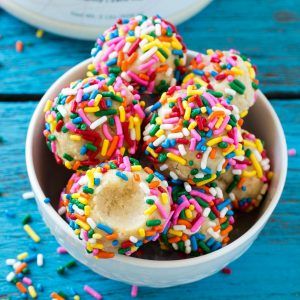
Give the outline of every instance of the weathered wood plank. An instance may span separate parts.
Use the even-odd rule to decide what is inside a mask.
[[[30,189],[25,167],[24,152],[24,145],[27,126],[37,102],[0,103],[0,136],[4,137],[4,143],[0,145],[0,155],[2,163],[0,167],[0,190],[3,194],[0,198],[0,220],[1,224],[0,231],[1,240],[0,255],[0,296],[9,294],[16,300],[16,287],[5,282],[5,277],[10,269],[3,264],[6,258],[13,257],[24,251],[29,251],[28,247],[32,244],[22,229],[21,221],[25,214],[30,213],[33,219],[32,226],[42,238],[41,243],[37,245],[38,251],[45,255],[45,266],[41,269],[34,266],[30,268],[32,272],[31,276],[35,283],[43,283],[45,290],[38,299],[49,299],[50,292],[59,290],[69,293],[69,288],[73,287],[79,292],[83,299],[89,299],[82,290],[83,284],[88,283],[104,295],[105,299],[130,299],[130,287],[124,284],[109,280],[96,275],[80,264],[63,276],[56,275],[56,267],[72,259],[67,256],[59,256],[56,252],[57,243],[43,223],[36,208],[34,200],[23,200],[21,196],[23,192]],[[192,299],[233,299],[294,299],[300,296],[300,279],[299,275],[300,255],[300,233],[299,214],[300,206],[299,195],[294,191],[298,191],[300,168],[300,155],[290,158],[287,182],[281,200],[272,217],[258,239],[248,252],[230,266],[234,273],[229,276],[220,273],[199,282],[183,286],[158,290],[150,288],[140,288],[139,299],[181,299],[185,298]],[[272,101],[284,127],[289,147],[295,147],[299,152],[300,122],[298,112],[300,108],[300,99],[292,101]],[[3,213],[6,208],[17,214],[15,219],[7,219]]]
[[[300,70],[300,43],[299,39],[300,31],[299,21],[300,17],[300,6],[298,0],[281,1],[277,0],[265,2],[258,0],[233,1],[219,0],[213,2],[204,10],[188,21],[178,27],[190,49],[203,51],[207,48],[221,49],[236,48],[251,57],[259,69],[259,74],[264,92],[295,94],[300,93],[300,80],[298,75]],[[35,29],[19,21],[0,10],[0,33],[3,37],[0,41],[0,94],[42,94],[56,78],[72,66],[89,56],[89,51],[94,42],[86,42],[62,38],[48,33],[41,39],[35,38]],[[23,53],[17,53],[14,48],[17,39],[23,40],[25,47]]]

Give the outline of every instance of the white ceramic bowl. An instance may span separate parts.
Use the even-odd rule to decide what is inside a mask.
[[[71,173],[62,166],[57,165],[51,153],[46,147],[44,138],[42,134],[44,123],[43,109],[46,101],[55,97],[58,92],[70,82],[85,76],[86,68],[90,60],[86,60],[72,68],[56,81],[49,89],[39,103],[33,115],[29,126],[26,143],[26,157],[27,169],[32,188],[35,194],[38,207],[45,222],[57,240],[72,256],[95,272],[105,277],[131,284],[142,286],[166,287],[193,282],[214,274],[239,257],[249,248],[265,225],[278,202],[284,186],[287,168],[287,156],[285,136],[279,120],[272,106],[263,94],[259,90],[257,102],[251,109],[245,123],[247,128],[264,140],[272,163],[272,168],[275,174],[272,180],[271,185],[265,200],[258,210],[252,213],[239,216],[233,234],[231,243],[225,247],[212,253],[199,257],[177,260],[169,260],[165,257],[157,256],[155,260],[117,255],[113,259],[103,260],[97,260],[85,253],[83,246],[71,229],[59,215],[56,210],[59,195]],[[50,197],[51,204],[44,204],[45,197]],[[194,56],[195,52],[189,50],[189,59]]]

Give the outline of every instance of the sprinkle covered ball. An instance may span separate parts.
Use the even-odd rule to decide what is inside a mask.
[[[228,195],[232,201],[233,207],[239,210],[248,212],[259,206],[267,191],[268,190],[272,174],[270,170],[270,161],[264,148],[262,141],[254,135],[245,130],[241,130],[241,143],[243,147],[243,154],[239,156],[234,157],[231,167],[227,172],[221,175],[216,182],[222,189],[225,195]]]
[[[99,36],[91,53],[93,61],[89,68],[88,74],[92,76],[97,73],[101,73],[119,75],[124,79],[129,82],[141,92],[153,94],[160,93],[167,90],[170,85],[175,85],[179,79],[186,62],[186,48],[174,25],[170,23],[158,16],[148,17],[141,15],[128,19],[119,19],[114,25]]]
[[[234,105],[239,109],[241,117],[244,117],[247,113],[249,108],[255,103],[256,95],[256,91],[258,87],[258,81],[256,78],[256,69],[251,63],[249,58],[243,56],[236,50],[223,51],[217,50],[207,50],[207,55],[199,53],[196,57],[192,59],[188,68],[188,74],[184,77],[183,82],[184,87],[192,83],[196,84],[196,83],[207,89],[213,90],[223,96],[229,104]]]
[[[151,115],[143,133],[144,147],[146,156],[155,166],[159,170],[175,180],[179,179],[184,181],[188,184],[200,186],[205,184],[214,180],[229,167],[232,158],[240,154],[240,150],[241,146],[238,141],[238,131],[243,122],[239,117],[238,111],[227,103],[221,96],[213,91],[206,90],[197,85],[190,85],[185,89],[177,86],[171,87],[167,92],[162,95],[160,100],[149,109]]]
[[[58,163],[64,164],[67,168],[75,170],[86,170],[89,166],[93,166],[113,157],[117,154],[121,154],[128,153],[132,155],[136,152],[141,135],[141,126],[144,116],[144,103],[139,101],[140,97],[138,93],[134,90],[132,86],[125,82],[119,77],[108,76],[104,74],[98,76],[75,81],[61,91],[58,96],[54,99],[47,101],[45,108],[45,125],[44,134],[46,138],[49,149],[53,152]]]
[[[107,162],[89,170],[84,174],[76,172],[70,179],[62,195],[62,203],[67,209],[66,215],[70,225],[79,239],[83,240],[87,251],[100,259],[113,257],[115,253],[129,255],[134,252],[142,245],[158,238],[170,216],[170,200],[167,182],[162,175],[147,168],[143,168],[137,160],[132,158],[119,156],[116,160]]]
[[[224,200],[222,190],[216,184],[204,185],[200,190],[194,188],[188,191],[180,186],[175,186],[172,191],[172,197],[173,203],[172,208],[173,214],[170,221],[161,235],[161,239],[168,248],[188,254],[197,255],[205,254],[219,249],[229,242],[229,234],[233,228],[232,224],[234,223],[233,212],[231,208],[231,200],[228,198]]]

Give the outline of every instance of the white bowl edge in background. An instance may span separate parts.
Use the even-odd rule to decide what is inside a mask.
[[[88,59],[75,66],[58,79],[48,90],[40,101],[36,108],[29,125],[26,142],[26,162],[28,174],[32,188],[35,194],[38,207],[43,219],[57,240],[72,256],[95,272],[105,277],[135,285],[157,287],[166,287],[193,282],[211,275],[215,273],[242,255],[252,244],[266,223],[277,204],[281,195],[285,181],[287,169],[287,150],[285,138],[283,130],[279,120],[274,110],[269,102],[262,93],[258,90],[258,99],[256,105],[261,105],[262,109],[269,113],[271,120],[274,124],[274,129],[280,142],[277,151],[279,156],[276,162],[272,162],[272,166],[276,167],[275,178],[272,182],[273,186],[272,193],[272,198],[269,203],[264,212],[252,227],[248,231],[225,247],[212,253],[198,257],[180,260],[160,261],[156,261],[124,256],[117,254],[113,259],[103,260],[96,260],[90,255],[86,254],[81,243],[67,224],[58,214],[52,206],[44,203],[45,196],[39,184],[34,167],[32,150],[34,146],[34,139],[36,135],[35,129],[40,122],[44,120],[43,113],[43,109],[46,101],[55,95],[70,82],[84,76],[85,71],[90,59]],[[195,51],[188,51],[190,58],[195,55]]]

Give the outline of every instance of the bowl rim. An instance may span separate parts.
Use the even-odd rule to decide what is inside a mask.
[[[286,141],[283,129],[277,114],[268,100],[262,92],[257,90],[259,99],[260,97],[271,114],[275,124],[276,130],[279,134],[283,150],[281,154],[280,167],[281,171],[279,175],[277,188],[272,199],[264,212],[254,224],[242,235],[231,243],[220,249],[211,253],[206,254],[202,256],[189,258],[180,260],[153,260],[138,258],[117,254],[110,260],[115,260],[119,262],[137,266],[141,266],[155,269],[168,268],[186,267],[197,264],[206,263],[226,254],[234,250],[247,241],[254,238],[268,220],[278,203],[284,187],[287,173],[287,148]],[[63,219],[59,215],[55,209],[49,204],[43,203],[46,197],[39,184],[34,167],[32,154],[33,140],[35,128],[40,114],[42,114],[45,103],[59,86],[70,76],[83,69],[91,62],[91,57],[81,62],[70,69],[55,81],[46,92],[38,104],[31,118],[27,133],[25,150],[26,164],[28,176],[34,193],[36,197],[35,198],[39,205],[43,205],[44,210],[51,215],[52,219],[56,218],[56,225],[60,227],[68,237],[73,239],[78,243],[82,243],[76,237],[71,229]],[[194,56],[198,53],[196,51],[188,50],[188,56]],[[95,263],[102,263],[99,262],[95,259]]]

